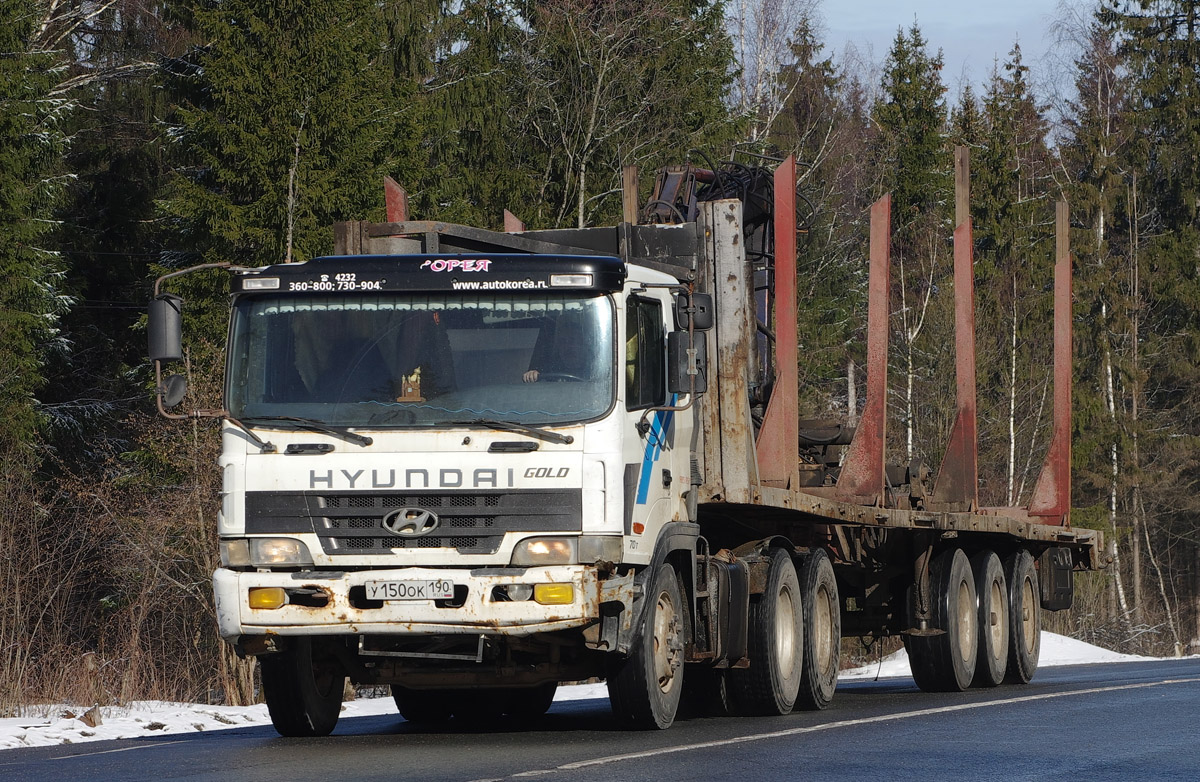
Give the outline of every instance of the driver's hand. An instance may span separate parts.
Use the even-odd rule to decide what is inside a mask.
[[[539,373],[538,370],[533,369],[526,372],[523,376],[523,382],[528,383],[538,382]]]

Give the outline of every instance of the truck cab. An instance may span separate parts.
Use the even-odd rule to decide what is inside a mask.
[[[391,684],[413,700],[465,686],[495,688],[518,703],[563,681],[604,674],[600,652],[628,646],[635,591],[633,569],[648,564],[665,525],[691,525],[687,504],[692,417],[668,385],[668,335],[675,331],[679,282],[668,275],[603,256],[499,254],[337,256],[233,272],[221,457],[220,562],[213,578],[220,635],[246,654],[263,654],[264,673],[296,652],[343,667],[357,680]],[[297,688],[294,662],[280,687]]]

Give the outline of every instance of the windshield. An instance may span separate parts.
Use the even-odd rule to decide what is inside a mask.
[[[613,397],[613,310],[609,297],[592,295],[533,296],[511,295],[472,296],[397,293],[378,296],[276,296],[240,299],[235,307],[229,370],[228,407],[233,417],[245,420],[274,416],[301,417],[337,426],[420,426],[449,425],[490,419],[536,425],[575,422],[601,417],[611,406]]]

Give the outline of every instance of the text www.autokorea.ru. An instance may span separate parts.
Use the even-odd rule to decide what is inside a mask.
[[[464,281],[453,281],[452,288],[458,290],[504,290],[527,289],[537,289],[548,288],[546,280],[527,280]]]

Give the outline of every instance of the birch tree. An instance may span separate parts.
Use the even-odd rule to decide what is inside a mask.
[[[806,35],[810,43],[815,32],[819,0],[734,0],[726,5],[726,15],[739,69],[732,86],[731,97],[739,116],[745,119],[744,139],[752,145],[758,147],[790,101],[791,93],[798,85],[792,80],[778,78],[784,70],[795,65],[789,56],[795,54],[795,47],[804,47]]]
[[[649,168],[682,161],[690,149],[726,145],[731,139],[731,127],[724,101],[729,81],[730,43],[722,28],[719,5],[707,0],[614,0],[602,3],[583,0],[544,0],[529,7],[528,31],[521,47],[517,82],[527,103],[519,127],[526,136],[522,164],[535,179],[537,212],[530,218],[533,226],[587,225],[604,214],[609,220],[619,214],[620,172],[626,164]]]

